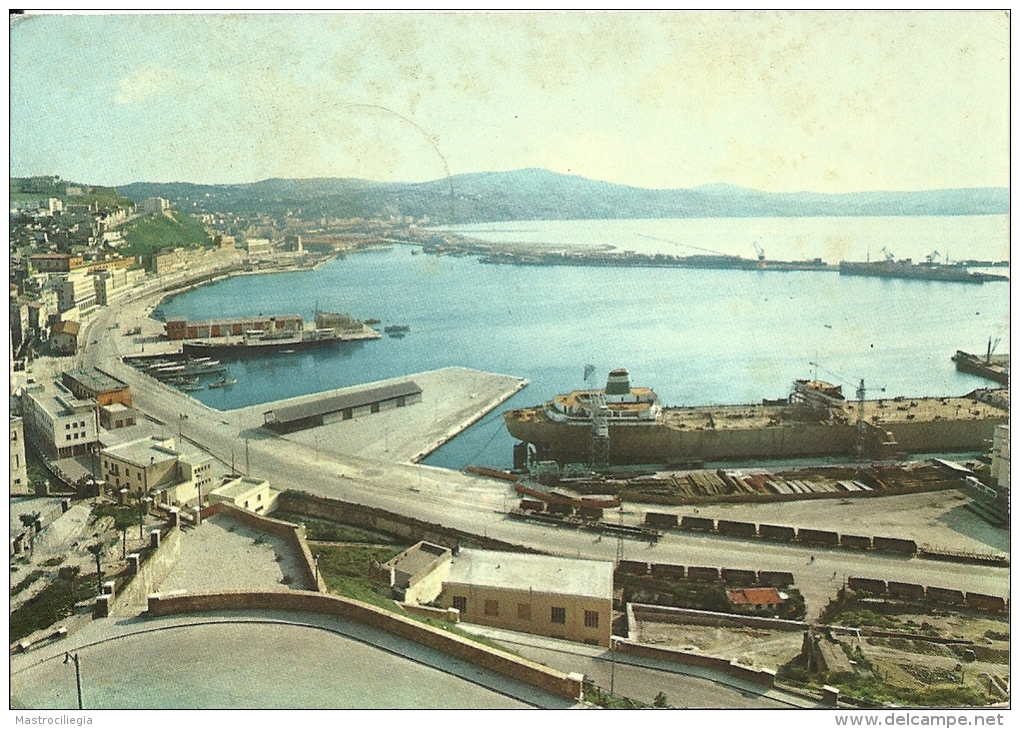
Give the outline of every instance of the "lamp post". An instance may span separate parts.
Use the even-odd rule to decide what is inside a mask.
[[[66,665],[73,661],[75,669],[75,673],[77,693],[78,709],[82,711],[83,707],[82,690],[79,655],[77,653],[71,654],[66,651],[63,663]]]
[[[97,578],[98,594],[102,595],[102,582],[103,576],[101,568],[101,562],[102,544],[98,542],[97,543],[88,547],[88,549],[95,557],[97,569]],[[98,537],[98,533],[94,536]]]
[[[611,681],[610,694],[614,694],[615,684],[615,667],[616,663],[615,656],[615,643],[610,635],[611,663]]]

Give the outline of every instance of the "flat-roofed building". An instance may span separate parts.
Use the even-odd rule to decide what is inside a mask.
[[[77,352],[78,336],[80,329],[80,325],[78,321],[69,320],[67,321],[59,321],[54,324],[50,331],[50,345],[51,349],[55,354],[72,355]]]
[[[25,459],[24,426],[21,417],[10,417],[10,495],[26,495],[30,493],[29,484]]]
[[[208,499],[210,503],[222,502],[232,504],[244,509],[257,513],[264,513],[272,503],[276,494],[272,491],[267,480],[235,475],[223,476],[222,484],[209,492]]]
[[[54,382],[30,385],[24,389],[22,396],[22,410],[26,431],[44,454],[52,458],[64,458],[91,452],[98,444],[98,406],[94,400],[79,398],[61,384]]]
[[[86,370],[79,368],[62,373],[62,384],[79,398],[90,398],[96,400],[99,406],[104,406],[116,403],[131,407],[130,387],[123,382],[94,368]]]
[[[51,253],[32,255],[29,259],[32,271],[38,273],[66,273],[84,266],[84,260],[82,256],[78,255],[74,255]]]
[[[137,420],[137,414],[134,409],[126,406],[118,402],[107,405],[103,405],[99,407],[99,417],[101,427],[107,430],[113,430],[136,425]]]
[[[372,570],[372,578],[389,586],[396,594],[398,599],[405,603],[418,605],[434,601],[441,593],[452,563],[452,553],[449,548],[422,541]]]
[[[172,437],[153,436],[119,444],[102,450],[100,461],[103,478],[115,492],[125,488],[137,493],[153,494],[157,501],[168,506],[187,504],[197,499],[199,488],[204,493],[211,491],[213,458],[207,453],[186,443],[177,444]]]
[[[62,280],[56,286],[59,297],[59,311],[63,313],[72,310],[84,313],[94,308],[97,304],[96,286],[92,275],[83,268],[70,273]]]
[[[608,647],[610,643],[612,617],[613,563],[529,554],[462,549],[454,558],[439,601],[443,606],[457,608],[463,621]]]

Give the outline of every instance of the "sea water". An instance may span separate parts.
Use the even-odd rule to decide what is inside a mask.
[[[453,469],[474,463],[504,468],[512,463],[512,443],[500,415],[506,409],[540,403],[557,393],[584,387],[585,365],[596,368],[588,386],[602,386],[610,368],[628,367],[634,385],[653,387],[665,405],[745,403],[786,396],[795,378],[816,377],[842,385],[849,399],[863,379],[868,397],[961,395],[990,383],[956,371],[950,359],[957,349],[984,353],[990,338],[999,341],[996,352],[1008,351],[1009,283],[972,284],[843,277],[833,272],[787,272],[677,269],[495,266],[467,257],[420,255],[415,247],[399,246],[349,255],[311,271],[235,277],[166,300],[160,307],[163,316],[197,319],[297,313],[310,322],[317,308],[411,327],[406,336],[228,363],[236,386],[191,393],[213,408],[229,409],[448,366],[462,366],[526,377],[530,385],[424,461]],[[733,240],[746,240],[753,233],[770,258],[834,257],[827,252],[837,238],[848,242],[846,259],[863,260],[855,248],[868,247],[873,260],[882,246],[899,256],[920,259],[940,245],[955,243],[953,258],[1008,259],[1008,234],[1004,216],[946,218],[832,218],[535,222],[464,227],[479,237],[561,244],[622,244],[620,250],[637,250],[636,241],[648,241],[647,252],[678,252],[647,238],[698,240],[703,248],[745,254]]]

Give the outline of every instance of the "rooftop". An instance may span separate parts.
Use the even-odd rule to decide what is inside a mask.
[[[36,383],[25,388],[25,393],[30,396],[52,417],[62,417],[78,413],[96,406],[95,401],[90,399],[78,399],[60,383],[51,382],[49,383]]]
[[[119,390],[128,386],[126,384],[96,369],[87,370],[79,369],[75,369],[63,373],[64,377],[73,381],[82,387],[95,393],[102,393]]]
[[[423,541],[413,546],[382,565],[383,568],[393,568],[398,571],[409,575],[415,576],[430,569],[436,562],[444,556],[450,554],[450,549]]]
[[[744,588],[740,589],[727,590],[727,596],[730,602],[735,605],[748,605],[752,606],[773,605],[781,605],[785,600],[782,594],[775,588]]]
[[[139,467],[144,467],[152,465],[157,462],[161,463],[170,460],[176,461],[179,455],[174,446],[174,440],[170,438],[163,439],[156,436],[152,436],[110,447],[105,450],[109,455]]]
[[[355,408],[403,396],[417,395],[423,392],[415,382],[409,380],[391,384],[341,393],[296,404],[280,406],[265,413],[268,422],[287,422],[317,416],[350,408]],[[268,418],[271,413],[272,419]]]
[[[265,486],[267,486],[267,482],[263,479],[244,477],[226,481],[220,486],[214,489],[213,492],[231,499],[236,499],[240,496],[252,492]]]
[[[530,554],[462,549],[454,559],[447,582],[489,587],[519,590],[529,590],[542,593],[572,595],[610,600],[613,592],[613,562],[576,559]]]

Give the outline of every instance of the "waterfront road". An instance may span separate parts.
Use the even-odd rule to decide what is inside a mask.
[[[597,539],[594,534],[509,520],[505,512],[515,499],[507,484],[459,472],[408,463],[396,463],[327,453],[267,432],[249,414],[247,423],[231,412],[216,411],[120,362],[121,355],[134,352],[132,338],[116,335],[136,323],[153,301],[140,300],[104,309],[90,325],[89,345],[82,356],[83,365],[96,365],[131,385],[134,407],[165,424],[167,434],[181,434],[229,465],[233,461],[280,489],[292,489],[372,506],[473,533],[562,555],[608,560],[618,557],[617,541],[611,538]],[[623,558],[677,564],[789,571],[808,602],[809,616],[817,615],[847,576],[859,576],[945,587],[1001,596],[1009,594],[1009,569],[907,558],[871,553],[856,553],[670,532],[655,544],[624,540]],[[633,524],[642,520],[644,509],[627,504],[622,521]]]

